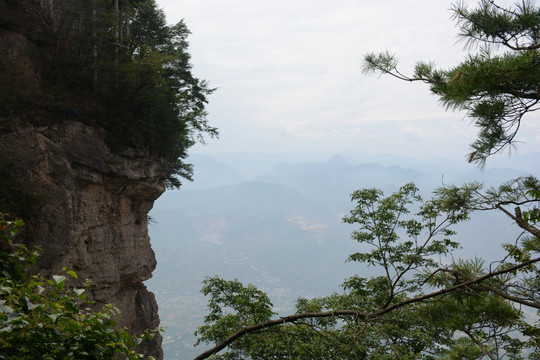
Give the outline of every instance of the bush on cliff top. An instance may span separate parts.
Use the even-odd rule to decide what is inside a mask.
[[[207,123],[205,107],[212,91],[205,82],[192,75],[187,38],[190,33],[183,22],[167,26],[164,14],[153,0],[141,1],[91,1],[65,0],[53,2],[55,8],[41,7],[38,2],[28,0],[14,5],[27,16],[43,19],[53,31],[52,44],[48,45],[52,56],[46,57],[43,64],[42,89],[46,95],[42,96],[21,94],[13,98],[0,114],[8,119],[26,112],[30,120],[43,124],[70,118],[107,130],[109,147],[117,151],[127,147],[134,147],[166,160],[170,163],[168,185],[175,187],[181,186],[180,178],[191,179],[192,167],[184,162],[189,148],[206,135],[212,137],[217,136],[217,129]],[[7,111],[23,107],[22,111]],[[6,84],[16,89],[16,84]]]

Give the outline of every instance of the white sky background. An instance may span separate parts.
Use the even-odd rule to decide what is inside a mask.
[[[220,138],[208,141],[207,145],[194,147],[193,152],[214,153],[249,152],[279,153],[290,152],[296,153],[319,152],[336,153],[353,150],[369,152],[373,154],[390,153],[419,157],[449,156],[463,158],[476,132],[462,113],[444,111],[425,84],[403,82],[388,76],[364,75],[361,71],[363,54],[388,50],[398,55],[403,73],[411,73],[416,60],[434,61],[438,66],[449,67],[461,60],[465,54],[463,42],[458,42],[457,29],[449,11],[452,2],[444,0],[158,0],[158,4],[165,11],[169,24],[183,19],[192,33],[189,39],[194,74],[218,89],[209,99],[209,122],[220,129]],[[534,124],[524,124],[520,133],[520,154],[540,150],[540,133]],[[465,1],[473,6],[477,1]]]

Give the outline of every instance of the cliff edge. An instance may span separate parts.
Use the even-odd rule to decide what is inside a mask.
[[[0,163],[10,165],[3,168],[1,176],[12,178],[16,182],[11,193],[24,189],[24,196],[14,196],[23,202],[25,227],[20,239],[26,244],[39,246],[43,249],[39,265],[40,271],[47,275],[61,273],[62,268],[67,267],[76,271],[80,279],[90,279],[89,298],[97,301],[98,308],[104,304],[113,303],[122,311],[121,324],[134,334],[160,326],[156,300],[142,282],[151,277],[157,263],[148,238],[147,215],[154,202],[165,190],[165,182],[171,171],[171,163],[151,154],[146,150],[127,147],[122,150],[111,151],[106,140],[108,132],[99,126],[78,120],[76,111],[61,109],[56,113],[49,108],[45,115],[38,105],[34,110],[32,99],[39,98],[42,104],[49,97],[42,87],[42,76],[44,67],[51,55],[51,43],[47,25],[28,6],[40,2],[27,2],[22,6],[16,1],[1,0],[0,8]],[[141,351],[158,359],[162,359],[161,338],[158,334],[153,342],[144,344]],[[22,94],[28,100],[23,104],[24,108],[12,106]]]
[[[18,177],[24,178],[24,183],[35,185],[42,199],[26,222],[23,239],[26,244],[43,248],[39,269],[46,274],[60,274],[63,267],[73,268],[81,279],[88,279],[91,283],[89,290],[90,297],[101,305],[113,302],[122,312],[121,324],[136,334],[159,326],[157,307],[153,294],[146,289],[143,282],[151,277],[156,264],[155,257],[150,245],[147,226],[147,215],[155,200],[165,189],[163,184],[166,166],[155,159],[131,150],[118,154],[111,153],[98,130],[78,122],[70,121],[60,125],[37,127],[28,124],[11,133],[0,135],[1,150],[14,164]],[[160,337],[144,349],[144,353],[162,358]]]

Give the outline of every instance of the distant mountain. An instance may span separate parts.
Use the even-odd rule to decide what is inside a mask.
[[[534,152],[536,153],[518,154],[520,153],[508,154],[501,154],[501,155],[488,160],[488,167],[511,168],[521,170],[527,172],[540,173],[540,152]]]
[[[210,155],[194,154],[190,156],[189,161],[194,164],[195,171],[194,182],[186,182],[182,188],[186,190],[195,190],[215,188],[225,185],[232,185],[255,179],[263,181],[282,183],[275,179],[276,172],[282,167],[301,168],[305,165],[317,166],[321,168],[325,166],[330,169],[342,171],[342,175],[348,175],[343,170],[358,167],[364,167],[365,178],[350,180],[349,192],[360,187],[375,186],[391,189],[414,180],[421,188],[438,186],[470,179],[490,180],[490,171],[500,169],[501,174],[522,174],[527,173],[540,174],[540,153],[505,155],[494,156],[488,160],[486,169],[480,170],[477,165],[467,163],[465,159],[457,158],[413,158],[392,154],[371,155],[365,152],[345,152],[336,155],[320,154],[260,154],[247,152],[234,154],[216,154]],[[355,172],[362,172],[360,168]],[[381,172],[381,168],[387,170]]]
[[[308,200],[297,190],[287,185],[267,183],[258,181],[249,181],[234,185],[222,186],[214,189],[186,191],[172,191],[166,194],[163,199],[156,203],[156,209],[171,209],[180,210],[190,214],[241,213],[255,213],[261,211],[280,210],[283,214],[291,216],[301,216],[320,221],[334,217],[332,212],[313,201]]]
[[[427,197],[433,188],[446,184],[460,184],[474,180],[484,181],[488,186],[530,173],[539,174],[536,155],[519,157],[518,166],[506,167],[504,160],[489,165],[485,171],[480,171],[474,166],[444,159],[420,160],[391,155],[377,157],[351,154],[289,156],[285,154],[258,155],[246,153],[233,155],[193,156],[191,160],[195,165],[195,182],[184,185],[181,190],[167,191],[156,203],[151,215],[156,222],[149,229],[158,264],[147,286],[155,292],[163,325],[167,327],[164,344],[166,358],[189,359],[201,351],[193,349],[193,331],[201,324],[205,308],[205,300],[200,293],[201,281],[207,276],[218,275],[226,279],[236,278],[246,283],[253,283],[266,292],[283,313],[287,314],[298,296],[313,297],[334,292],[345,278],[357,273],[368,277],[373,269],[356,263],[344,263],[348,255],[359,250],[360,245],[349,238],[354,226],[342,223],[341,218],[355,205],[350,202],[350,194],[357,189],[373,187],[380,188],[388,195],[410,181],[415,182]],[[457,227],[458,237],[464,247],[455,255],[466,257],[482,256],[487,262],[496,259],[501,253],[501,242],[513,242],[519,234],[508,232],[509,218],[489,213],[473,214],[473,221]]]
[[[475,173],[467,172],[457,172],[453,174],[452,182],[447,184],[455,183],[457,185],[474,181],[482,182],[486,186],[498,186],[505,182],[509,181],[522,176],[534,175],[538,175],[540,172],[532,170],[524,170],[506,167],[504,168],[491,168],[484,171],[479,171]]]
[[[385,166],[397,165],[404,168],[411,168],[417,170],[426,174],[435,173],[450,175],[457,171],[464,171],[472,173],[480,173],[481,169],[475,164],[471,164],[466,161],[465,153],[461,156],[450,158],[432,158],[428,157],[420,158],[411,158],[406,156],[394,154],[381,154],[373,155],[363,152],[353,151],[340,153],[346,160],[353,164],[366,163],[376,163]],[[505,153],[497,154],[490,157],[487,161],[485,171],[494,168],[509,168],[529,172],[540,173],[540,152],[533,153],[521,154],[517,153]]]
[[[249,180],[255,179],[259,175],[267,173],[275,166],[281,164],[293,164],[303,162],[318,162],[331,156],[333,154],[314,153],[300,154],[278,153],[269,154],[267,153],[260,153],[242,152],[244,153],[222,154],[211,154],[212,158],[219,162],[238,170]],[[194,166],[197,166],[196,161]]]
[[[183,185],[182,188],[186,190],[192,190],[209,189],[225,185],[237,184],[248,179],[240,172],[236,169],[221,162],[216,161],[213,157],[199,154],[195,154],[189,157],[189,162],[195,165],[195,169],[194,173],[193,182],[186,181]]]
[[[420,172],[410,169],[404,169],[398,166],[383,166],[376,164],[368,164],[352,165],[340,156],[333,156],[327,162],[309,163],[283,164],[276,166],[267,174],[259,176],[258,180],[289,186],[298,190],[304,196],[312,201],[316,201],[329,208],[336,213],[345,213],[351,208],[350,195],[353,191],[362,188],[376,187],[388,192],[394,192],[401,186],[411,181],[422,182],[423,176]]]

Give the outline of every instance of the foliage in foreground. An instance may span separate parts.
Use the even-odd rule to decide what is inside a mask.
[[[477,53],[470,54],[464,61],[451,69],[437,69],[432,62],[418,62],[412,75],[408,76],[398,71],[398,59],[390,53],[368,54],[365,58],[364,71],[391,75],[406,81],[419,81],[429,84],[431,92],[439,97],[442,104],[450,109],[465,110],[473,123],[479,130],[477,139],[471,144],[472,151],[469,155],[469,161],[483,165],[489,156],[513,145],[525,115],[539,109],[540,94],[539,90],[540,76],[540,39],[539,35],[540,21],[540,7],[532,0],[517,1],[513,8],[504,8],[496,4],[495,0],[480,0],[476,8],[470,9],[462,1],[452,8],[454,18],[458,23],[461,37],[471,49],[478,49]]]
[[[119,310],[110,304],[106,306],[100,311],[96,312],[89,310],[90,303],[84,295],[85,288],[68,287],[69,278],[77,278],[76,274],[70,270],[66,270],[64,275],[55,275],[50,279],[31,274],[30,269],[38,257],[38,252],[29,250],[22,245],[12,245],[12,239],[23,224],[21,220],[9,221],[0,214],[0,309],[0,359],[47,359],[51,360],[68,359],[141,359],[145,357],[134,350],[135,346],[153,337],[152,332],[147,332],[140,337],[131,336],[126,330],[117,328],[117,324],[113,319],[120,315]]]
[[[380,276],[366,278],[355,275],[343,283],[343,293],[315,299],[298,299],[296,314],[275,318],[269,298],[250,284],[246,287],[236,281],[227,281],[217,278],[209,278],[204,282],[203,293],[210,297],[205,323],[197,332],[200,342],[216,343],[216,347],[196,358],[203,359],[228,346],[224,354],[211,356],[216,359],[304,359],[531,359],[540,359],[540,332],[537,312],[540,308],[540,238],[535,234],[536,228],[532,222],[523,222],[523,214],[536,213],[540,183],[536,178],[521,178],[497,188],[483,191],[479,184],[439,189],[430,200],[422,201],[414,184],[407,184],[389,197],[375,189],[363,189],[352,194],[356,206],[343,221],[359,226],[352,236],[365,250],[352,254],[348,260],[378,267]],[[509,214],[525,232],[517,240],[511,239],[504,246],[509,253],[498,262],[486,264],[480,259],[453,259],[451,252],[459,246],[452,238],[454,225],[467,220],[471,212],[498,209],[507,212],[507,207],[518,204],[520,210]]]

